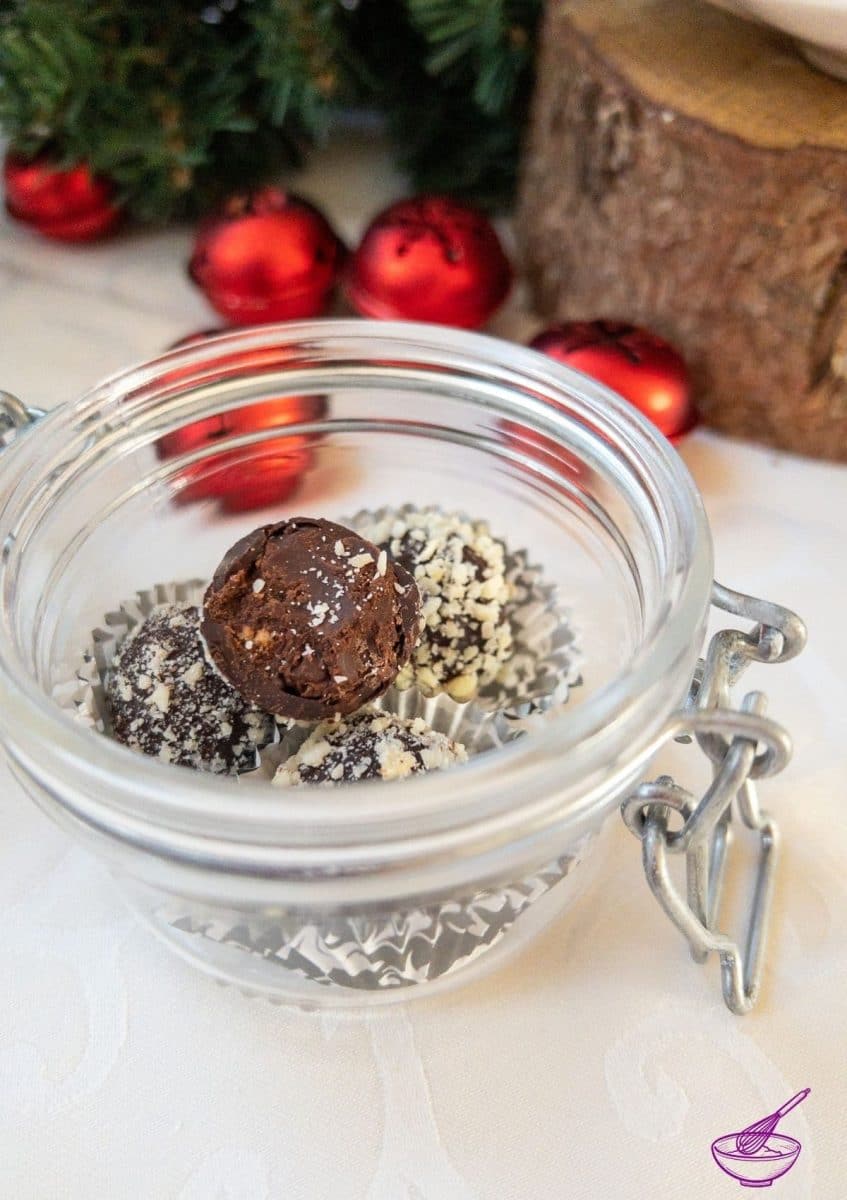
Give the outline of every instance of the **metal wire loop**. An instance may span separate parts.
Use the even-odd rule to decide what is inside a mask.
[[[39,409],[29,408],[21,401],[10,393],[0,390],[0,450],[8,445],[20,430],[31,424],[45,414]]]
[[[670,776],[663,776],[654,781],[647,781],[641,784],[635,793],[624,801],[621,808],[623,820],[632,833],[639,838],[643,837],[648,818],[663,810],[666,824],[670,810],[680,812],[686,822],[694,808],[694,797],[688,792],[674,783]]]
[[[789,761],[792,747],[788,734],[765,715],[767,697],[757,690],[745,695],[739,708],[731,708],[730,691],[751,661],[772,664],[788,661],[802,650],[807,636],[803,622],[786,608],[713,584],[713,604],[723,610],[756,623],[751,631],[722,630],[712,637],[705,658],[698,665],[686,705],[668,725],[667,735],[685,741],[692,733],[713,764],[713,779],[699,800],[666,776],[643,784],[621,805],[625,825],[641,840],[643,864],[649,886],[667,915],[685,936],[694,960],[702,963],[713,951],[720,956],[723,997],[733,1013],[746,1013],[754,1006],[759,994],[779,834],[769,816],[760,810],[753,780],[778,774]],[[759,839],[759,854],[743,950],[716,928],[734,800],[737,816]],[[674,853],[686,856],[687,895],[684,900],[669,876],[667,856]],[[672,812],[679,812],[684,819],[680,829],[668,829]]]

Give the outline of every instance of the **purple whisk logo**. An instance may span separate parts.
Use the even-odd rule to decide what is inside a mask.
[[[711,1145],[712,1155],[720,1169],[746,1187],[769,1187],[794,1166],[801,1150],[801,1143],[792,1137],[776,1132],[776,1127],[780,1120],[808,1096],[811,1089],[805,1088],[772,1113],[756,1121],[739,1131],[719,1136]]]

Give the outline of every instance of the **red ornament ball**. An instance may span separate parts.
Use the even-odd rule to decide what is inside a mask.
[[[344,286],[348,300],[359,313],[368,317],[409,319],[472,328],[482,325],[504,301],[512,284],[512,269],[492,224],[483,214],[472,207],[443,196],[424,196],[397,202],[377,216],[367,230],[345,273]]]
[[[67,169],[59,168],[44,154],[30,160],[10,151],[4,160],[3,175],[7,210],[12,217],[25,223],[47,237],[72,242],[93,240],[111,231],[121,219],[122,211],[114,201],[115,189],[109,180],[94,174],[85,163]]]
[[[190,278],[201,288],[216,311],[235,324],[249,324],[305,318],[320,314],[327,306],[344,257],[344,247],[321,212],[307,201],[274,187],[267,187],[228,199],[222,211],[206,221],[199,230],[189,265]]]
[[[247,512],[280,504],[291,498],[300,487],[314,460],[308,438],[291,437],[252,452],[247,463],[242,462],[229,466],[225,465],[216,477],[216,494],[221,509],[227,513]]]
[[[680,436],[696,425],[697,415],[691,396],[690,377],[684,360],[670,343],[649,331],[625,322],[610,320],[563,322],[548,328],[534,338],[529,345],[557,360],[583,372],[616,391],[652,421],[665,436],[672,439]]]
[[[174,498],[181,504],[212,499],[226,513],[244,512],[284,502],[297,490],[312,464],[315,435],[289,435],[271,439],[237,450],[224,450],[208,456],[202,462],[186,465],[180,473],[180,487]],[[327,409],[323,396],[286,396],[263,401],[194,422],[161,437],[156,446],[159,457],[165,460],[208,446],[231,436],[270,430],[283,431],[288,425],[319,420]]]

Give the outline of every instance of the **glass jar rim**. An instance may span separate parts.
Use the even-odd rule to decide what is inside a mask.
[[[610,772],[631,770],[651,754],[671,714],[644,702],[655,679],[683,660],[693,669],[708,606],[712,574],[711,540],[700,496],[684,463],[672,446],[634,407],[596,381],[535,351],[487,335],[424,324],[343,319],[323,319],[233,331],[169,353],[109,377],[76,402],[61,405],[20,436],[0,456],[0,495],[8,495],[33,474],[39,439],[62,436],[105,403],[137,394],[177,367],[188,373],[220,348],[254,350],[290,344],[336,345],[392,361],[406,353],[459,363],[528,384],[538,399],[529,401],[538,430],[554,439],[565,418],[554,402],[557,395],[585,411],[599,440],[609,435],[647,473],[688,530],[687,567],[665,621],[637,651],[628,667],[572,713],[548,721],[531,735],[447,772],[435,772],[404,781],[404,788],[388,788],[380,781],[357,784],[354,805],[347,789],[257,789],[249,798],[228,779],[176,769],[139,756],[73,722],[30,676],[16,651],[6,613],[0,623],[0,696],[4,713],[4,736],[12,761],[41,777],[55,796],[84,820],[161,853],[189,854],[193,837],[223,839],[235,855],[236,843],[257,850],[286,847],[289,862],[297,846],[307,853],[322,847],[347,847],[354,858],[357,848],[414,833],[417,852],[427,837],[473,827],[475,836],[525,828],[555,809],[558,819],[573,828],[595,814],[609,794]],[[11,532],[0,508],[0,543]],[[39,762],[38,751],[50,747],[49,763]]]

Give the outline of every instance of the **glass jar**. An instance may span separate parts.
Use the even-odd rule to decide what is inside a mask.
[[[711,595],[712,551],[705,514],[693,481],[673,448],[625,402],[589,379],[528,350],[480,335],[423,325],[328,320],[236,332],[179,350],[125,373],[6,437],[0,460],[0,594],[0,697],[3,741],[16,779],[47,813],[108,863],[137,913],[175,950],[213,975],[252,991],[303,1004],[387,1001],[447,986],[501,960],[566,906],[579,865],[607,817],[640,780],[657,746],[678,728],[702,644]],[[252,526],[300,511],[342,520],[359,509],[411,502],[482,516],[510,546],[526,547],[575,615],[584,663],[582,685],[532,733],[458,767],[390,785],[377,782],[336,789],[274,789],[176,768],[137,755],[75,722],[54,697],[78,670],[81,650],[117,603],[160,581],[209,577],[225,549]],[[212,501],[183,502],[218,470],[281,438],[309,448],[309,467],[296,500],[257,514],[227,515]],[[292,397],[302,401],[297,425],[274,421],[199,442],[189,433],[226,411]],[[162,439],[182,431],[181,451],[162,457]],[[21,411],[7,403],[7,425],[24,425]]]

